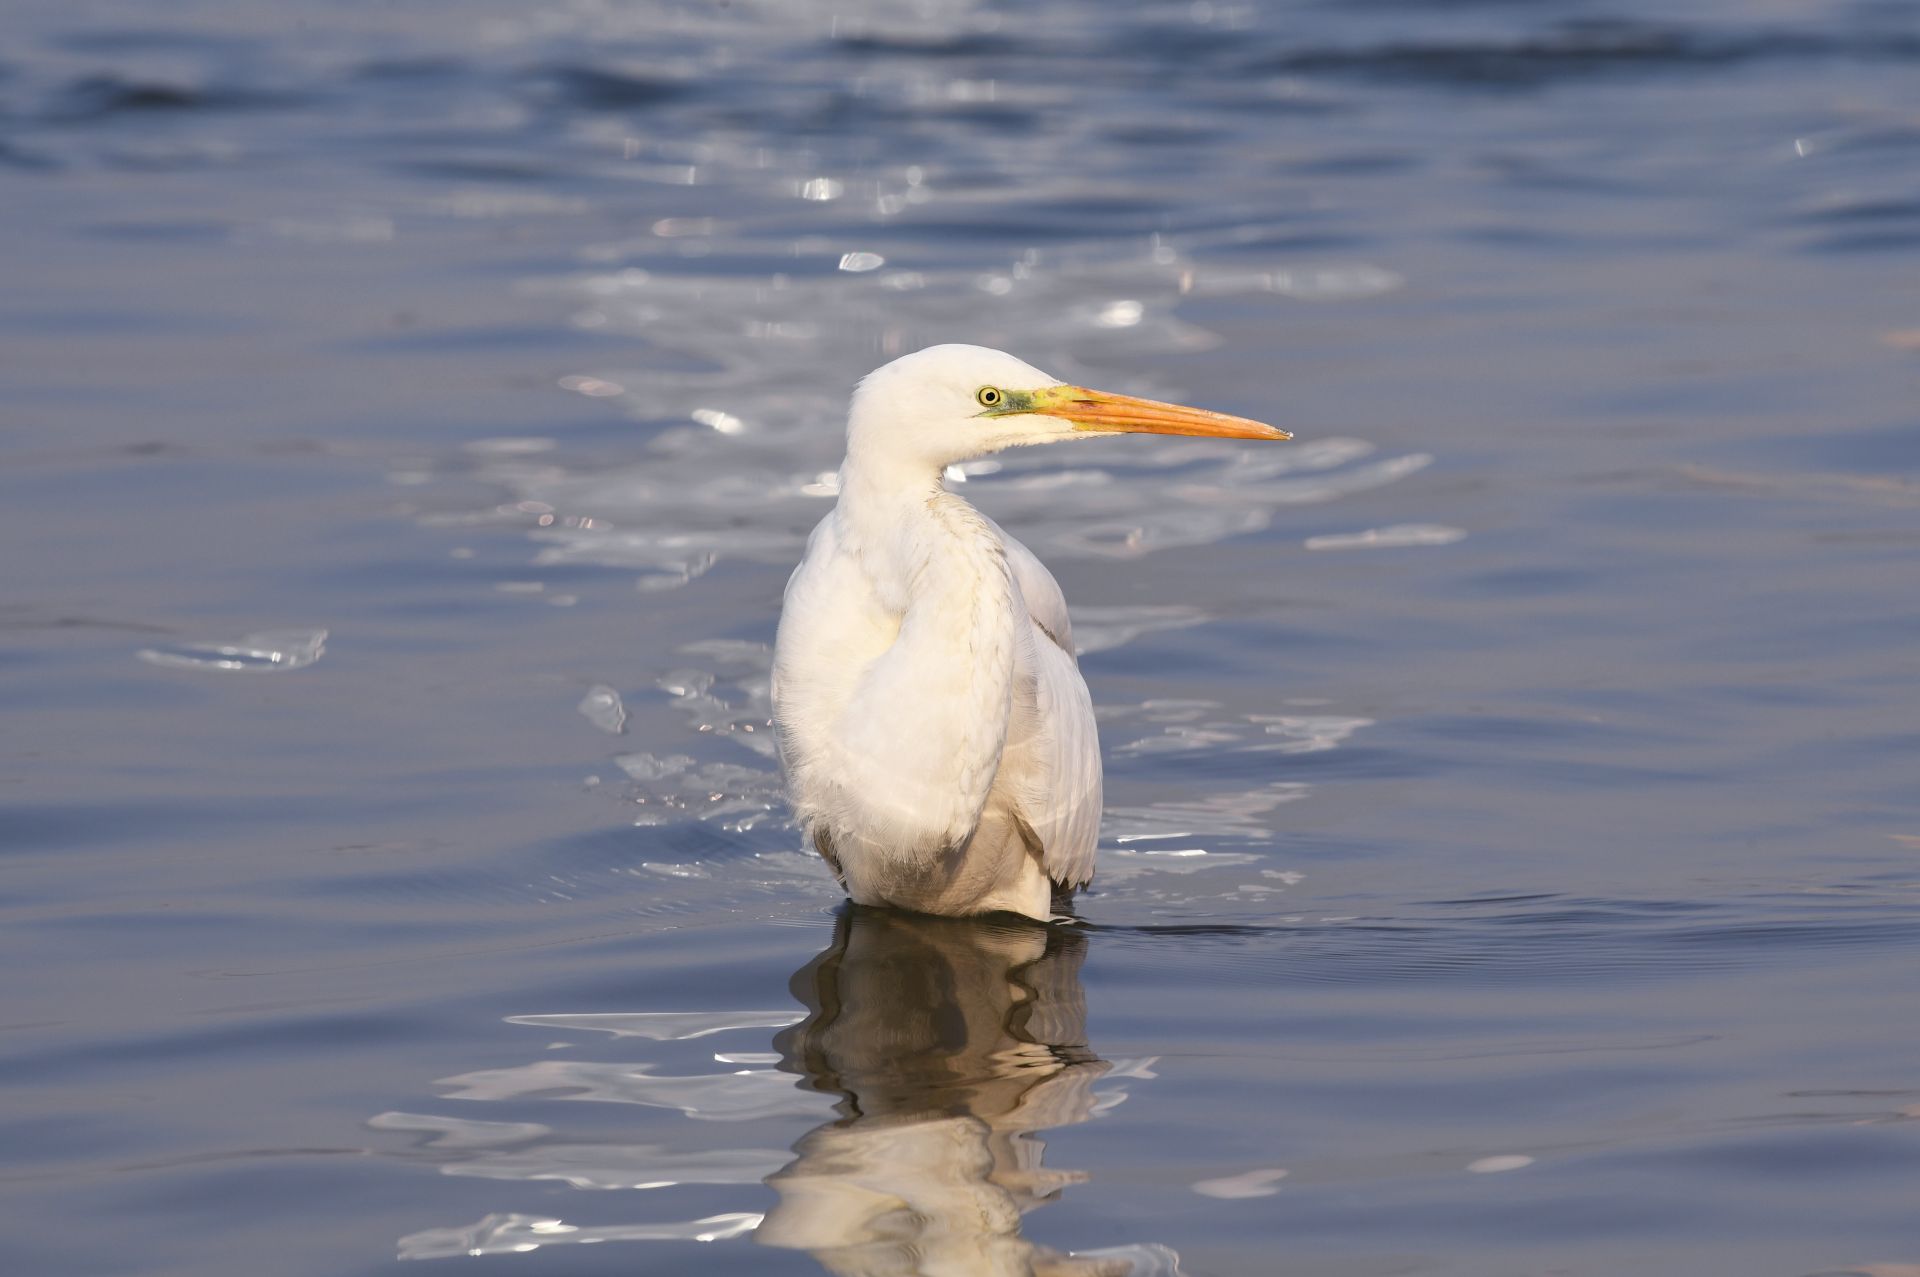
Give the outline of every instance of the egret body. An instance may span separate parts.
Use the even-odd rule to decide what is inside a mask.
[[[1009,447],[1128,432],[1284,440],[1289,434],[1256,421],[1068,385],[1002,351],[945,344],[902,357],[867,375],[853,395],[836,507],[818,524],[788,585],[776,643],[772,693],[779,752],[797,819],[856,902],[953,916],[1006,910],[1046,920],[1056,889],[1071,891],[1091,880],[1102,801],[1101,763],[1090,696],[1077,667],[1066,601],[1049,571],[1031,552],[943,485],[946,466]]]

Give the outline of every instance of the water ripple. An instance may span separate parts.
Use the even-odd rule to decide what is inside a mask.
[[[328,630],[315,628],[264,631],[247,635],[237,641],[207,640],[140,649],[136,656],[147,663],[172,668],[250,672],[287,672],[311,666],[325,653]]]

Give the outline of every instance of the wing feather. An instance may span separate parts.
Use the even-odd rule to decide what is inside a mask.
[[[1029,615],[1050,640],[1071,657],[1074,653],[1070,615],[1061,589],[1045,565],[1024,545],[993,524],[1003,543],[1007,565],[1023,596]]]
[[[1070,621],[1064,597],[1056,581],[1036,556],[1002,531],[1007,563],[1033,625],[1017,649],[1014,711],[1006,761],[1015,768],[1013,795],[1016,813],[1040,840],[1043,866],[1052,882],[1067,887],[1081,887],[1093,877],[1103,795],[1101,758],[1091,698],[1073,653]]]

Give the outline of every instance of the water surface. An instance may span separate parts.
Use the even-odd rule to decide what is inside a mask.
[[[1,951],[12,978],[0,1013],[8,1272],[362,1274],[476,1265],[532,1273],[1617,1274],[1907,1274],[1919,1263],[1920,609],[1920,8],[1907,3],[1173,4],[758,4],[66,5],[20,0],[0,51],[0,406]],[[1073,603],[1110,777],[1099,876],[1074,929],[920,921],[847,908],[787,823],[766,735],[766,654],[786,573],[828,502],[848,387],[890,355],[941,339],[1001,345],[1067,378],[1273,420],[1299,436],[1286,448],[1119,439],[971,464],[954,482],[1049,561]]]

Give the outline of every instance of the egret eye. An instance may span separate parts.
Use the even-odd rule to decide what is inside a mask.
[[[1004,393],[995,387],[985,386],[977,390],[975,397],[977,402],[985,408],[994,408],[1000,406],[1004,400]]]

